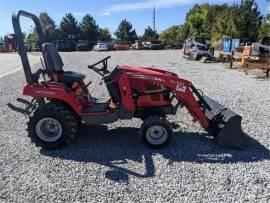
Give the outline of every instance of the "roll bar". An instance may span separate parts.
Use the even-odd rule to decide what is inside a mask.
[[[45,41],[44,33],[43,33],[40,22],[37,16],[35,15],[22,10],[19,11],[15,12],[14,12],[12,16],[12,21],[16,40],[17,44],[17,49],[20,56],[24,71],[27,83],[29,84],[33,84],[33,77],[28,57],[26,48],[25,48],[23,36],[20,23],[20,16],[21,16],[32,19],[34,21],[36,30],[38,35],[38,41],[40,49],[41,51],[42,45]]]

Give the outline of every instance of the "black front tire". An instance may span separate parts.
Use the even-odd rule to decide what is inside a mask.
[[[149,147],[154,148],[161,148],[167,145],[171,139],[172,133],[172,127],[168,120],[165,117],[161,116],[150,116],[144,120],[140,131],[143,140]]]
[[[33,143],[37,146],[43,149],[54,149],[59,148],[71,142],[76,135],[78,126],[78,122],[73,112],[64,105],[60,103],[55,103],[51,102],[42,107],[37,109],[29,118],[28,127],[27,132],[28,130],[28,135]],[[47,125],[53,125],[57,126],[52,129],[56,130],[55,137],[53,131],[47,129]],[[41,122],[53,122],[48,124]],[[58,133],[57,129],[61,129]],[[46,127],[42,126],[46,124]],[[42,127],[43,131],[40,131]],[[48,130],[46,136],[46,130]]]

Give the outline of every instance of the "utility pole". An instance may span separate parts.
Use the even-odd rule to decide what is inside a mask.
[[[230,43],[230,50],[231,54],[230,63],[230,67],[232,70],[233,66],[234,56],[233,45],[233,41],[232,26],[232,22],[233,24],[232,19],[232,12],[230,9],[230,20],[229,25],[231,38]]]
[[[153,8],[153,31],[156,31],[156,26],[155,28],[156,24],[155,26],[156,21],[155,23],[156,19],[156,15],[155,17],[156,13],[155,10],[155,5]]]

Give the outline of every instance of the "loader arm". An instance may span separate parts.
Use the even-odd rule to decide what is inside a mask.
[[[201,107],[193,94],[192,89],[193,86],[191,82],[187,80],[174,76],[163,74],[157,74],[145,73],[141,74],[137,73],[133,73],[128,75],[130,76],[128,77],[134,78],[138,78],[146,80],[150,80],[154,81],[155,84],[158,84],[164,86],[172,92],[174,93],[174,95],[180,104],[186,107],[194,119],[195,121],[199,121],[203,128],[207,130],[209,126],[209,122],[207,118],[204,114]],[[152,69],[150,70],[154,70],[156,69]]]
[[[202,127],[211,135],[217,138],[218,143],[222,145],[234,148],[242,148],[246,147],[247,143],[246,139],[241,127],[241,123],[242,117],[214,100],[210,98],[199,93],[199,91],[194,87],[190,81],[174,76],[170,76],[161,72],[160,70],[155,73],[148,72],[140,73],[133,73],[128,75],[132,78],[146,80],[165,87],[171,91],[182,106],[185,106],[194,119],[194,121],[199,121]]]
[[[172,72],[168,71],[155,68],[151,68],[147,67],[149,68],[143,68],[145,69],[157,72],[170,76],[178,77],[178,75]]]

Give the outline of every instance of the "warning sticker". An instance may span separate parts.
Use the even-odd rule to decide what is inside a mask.
[[[185,92],[186,92],[186,86],[182,83],[177,83],[176,87],[176,91]]]

